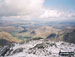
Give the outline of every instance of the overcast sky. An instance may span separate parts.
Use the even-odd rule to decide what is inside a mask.
[[[13,20],[17,19],[21,19],[30,20],[34,19],[37,20],[35,19],[42,20],[49,20],[53,21],[60,20],[64,20],[68,19],[71,20],[71,19],[75,20],[75,0],[0,0],[0,18],[5,19],[15,19]]]

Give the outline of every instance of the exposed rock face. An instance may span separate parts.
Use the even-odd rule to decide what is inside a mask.
[[[16,54],[17,53],[23,52],[23,48],[17,48],[19,49],[14,50],[12,54]]]
[[[75,43],[75,29],[73,30],[72,31],[65,34],[63,39],[65,39],[63,40],[71,43]]]
[[[8,41],[4,39],[0,39],[0,45],[3,46],[7,44],[8,42]]]
[[[11,46],[10,50],[11,48],[10,52],[7,52],[6,56],[3,57],[58,57],[59,55],[60,50],[63,52],[67,52],[65,51],[70,52],[70,51],[74,52],[75,48],[75,44],[70,43],[72,44],[65,42],[60,42],[62,41],[56,42],[54,42],[49,40],[45,40],[41,39],[42,40],[31,40],[28,42],[21,44],[14,44],[16,45],[12,48]],[[8,53],[9,53],[9,54],[8,55]]]
[[[51,53],[50,51],[45,48],[47,48],[51,45],[47,43],[41,43],[34,46],[34,47],[29,49],[28,52],[30,54],[40,55],[41,52],[41,55],[47,56],[52,54]]]

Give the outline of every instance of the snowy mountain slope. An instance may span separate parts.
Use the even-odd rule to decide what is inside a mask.
[[[74,44],[70,44],[71,43],[63,42],[64,41],[54,42],[54,41],[50,41],[50,40],[43,40],[42,38],[41,40],[32,40],[28,42],[23,44],[15,44],[15,46],[12,48],[11,49],[14,49],[9,53],[9,55],[7,53],[6,56],[3,57],[59,57],[59,53],[61,49],[62,52],[74,52],[75,51],[75,45]],[[8,55],[8,56],[7,56]]]

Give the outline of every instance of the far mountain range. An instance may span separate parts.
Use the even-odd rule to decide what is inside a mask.
[[[74,37],[75,39],[75,21],[70,20],[69,22],[69,20],[63,21],[58,22],[60,21],[45,21],[47,22],[40,20],[42,21],[36,20],[38,21],[34,20],[13,20],[9,19],[11,20],[6,20],[0,19],[0,46],[2,46],[8,44],[10,41],[11,43],[14,42],[18,43],[24,41],[22,40],[31,39],[42,39],[40,38],[45,39],[50,39],[54,41],[66,41],[71,43],[75,43],[74,41],[75,41]],[[6,41],[3,43],[2,45],[2,41]]]

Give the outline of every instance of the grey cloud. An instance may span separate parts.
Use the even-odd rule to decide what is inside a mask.
[[[15,18],[18,16],[20,16],[20,19],[22,17],[30,19],[31,18],[37,18],[42,19],[40,18],[44,19],[48,19],[52,18],[52,17],[57,19],[57,16],[60,20],[62,18],[60,17],[68,18],[75,17],[75,12],[72,12],[72,13],[68,11],[62,11],[54,9],[55,10],[51,10],[45,7],[44,4],[45,0],[0,0],[0,17],[4,17],[5,16],[9,18],[10,16],[15,16]],[[12,18],[13,17],[11,17],[11,18]],[[55,19],[54,18],[54,20],[55,20]]]
[[[38,13],[42,7],[43,5],[44,0],[2,0],[4,1],[0,2],[0,16],[14,16],[27,15],[38,15],[40,13]]]

